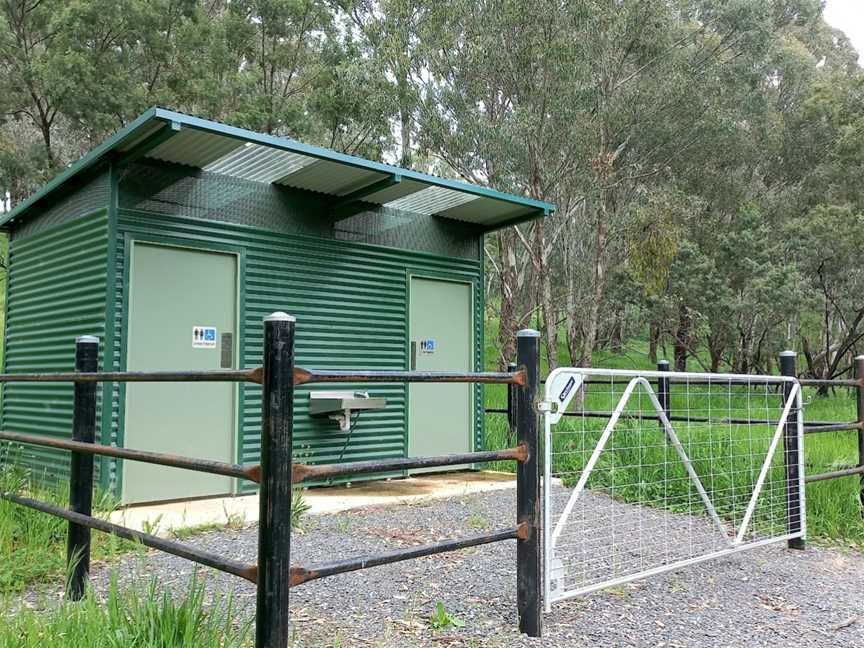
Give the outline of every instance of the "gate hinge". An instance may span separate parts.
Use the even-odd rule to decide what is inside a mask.
[[[556,413],[558,410],[558,403],[554,401],[548,401],[542,400],[537,402],[537,411],[541,413]]]

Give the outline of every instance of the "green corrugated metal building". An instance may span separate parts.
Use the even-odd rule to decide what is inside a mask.
[[[278,309],[297,316],[297,361],[301,367],[338,368],[482,370],[483,358],[483,233],[550,213],[549,204],[394,167],[162,109],[151,109],[0,220],[10,239],[4,362],[6,372],[71,370],[75,336],[90,333],[100,338],[103,370],[205,369],[261,365],[263,316]],[[386,409],[362,413],[346,434],[329,417],[308,415],[309,388],[297,392],[294,454],[313,463],[466,451],[482,446],[483,422],[480,386],[350,384],[326,389],[362,390],[387,399]],[[260,389],[255,385],[200,384],[105,384],[100,393],[101,443],[240,462],[259,460]],[[229,479],[152,466],[104,460],[100,465],[100,484],[128,503],[227,494],[243,487]],[[66,437],[71,436],[72,385],[4,384],[1,425],[6,430]],[[39,478],[65,478],[69,453],[27,448],[21,454]]]

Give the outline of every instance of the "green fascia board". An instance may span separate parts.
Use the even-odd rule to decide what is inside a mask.
[[[123,152],[122,159],[118,161],[118,166],[126,167],[140,159],[161,144],[165,142],[179,132],[181,127],[178,122],[173,121],[168,124],[162,126],[153,133],[147,136],[141,141],[128,150]]]
[[[492,233],[511,226],[538,219],[539,218],[549,216],[555,209],[539,209],[534,212],[504,221],[500,222],[489,228],[485,229],[484,233]]]
[[[4,226],[72,178],[96,164],[106,155],[134,138],[137,130],[152,120],[157,120],[261,145],[392,176],[396,175],[430,185],[454,190],[469,194],[536,209],[538,216],[551,213],[556,209],[553,204],[458,181],[430,175],[377,162],[284,138],[224,124],[160,108],[154,107],[144,113],[49,182],[33,195],[0,219],[0,227]]]
[[[401,176],[395,174],[382,180],[376,181],[368,185],[346,195],[342,195],[335,201],[331,204],[331,208],[337,208],[352,203],[360,201],[364,198],[372,194],[401,183]]]

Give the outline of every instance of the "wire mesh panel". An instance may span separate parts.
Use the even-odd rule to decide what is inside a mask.
[[[794,379],[781,377],[560,368],[551,373],[545,384],[545,475],[544,484],[545,598],[547,611],[552,602],[767,543],[803,537],[805,530],[802,449],[801,389]]]

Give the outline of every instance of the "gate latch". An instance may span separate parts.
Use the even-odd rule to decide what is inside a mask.
[[[549,566],[550,570],[550,574],[549,578],[550,584],[550,590],[555,594],[559,596],[566,591],[565,574],[565,568],[562,560],[556,557],[553,550]]]

